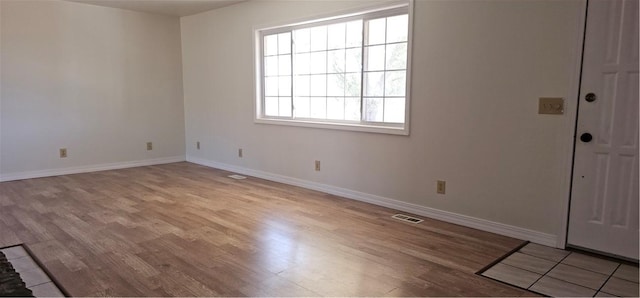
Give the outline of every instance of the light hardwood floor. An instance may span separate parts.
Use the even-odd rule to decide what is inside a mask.
[[[254,178],[238,181],[225,177],[231,173],[184,162],[171,164],[0,183],[0,247],[25,243],[69,292],[74,296],[404,296],[519,296],[533,294],[473,274],[487,264],[521,244],[519,240],[429,219],[418,225],[392,220],[394,210],[300,188]]]

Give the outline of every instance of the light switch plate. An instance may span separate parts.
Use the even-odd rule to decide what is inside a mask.
[[[540,97],[539,100],[539,107],[538,114],[545,114],[560,115],[564,114],[564,98],[560,98]]]

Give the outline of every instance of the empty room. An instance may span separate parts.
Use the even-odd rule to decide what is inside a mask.
[[[257,296],[264,297],[353,296],[638,296],[638,179],[638,72],[639,0],[77,0],[0,0],[0,296]]]

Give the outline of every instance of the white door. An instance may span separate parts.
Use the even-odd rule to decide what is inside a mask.
[[[572,191],[569,221],[568,244],[575,246],[638,260],[639,239],[638,148],[639,79],[638,40],[639,31],[638,16],[638,0],[589,0],[588,11],[577,127]]]

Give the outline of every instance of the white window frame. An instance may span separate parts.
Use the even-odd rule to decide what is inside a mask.
[[[410,114],[411,82],[411,60],[413,28],[413,0],[388,3],[382,6],[371,7],[309,18],[292,22],[271,25],[254,29],[254,36],[253,40],[254,48],[254,123],[307,127],[326,129],[346,130],[401,135],[409,135]],[[404,123],[397,124],[380,122],[368,122],[361,120],[357,122],[335,120],[313,119],[302,119],[265,116],[263,104],[264,97],[263,43],[264,33],[271,34],[303,28],[341,22],[356,19],[362,19],[367,20],[397,14],[398,10],[408,14],[407,56],[405,98],[405,116]],[[364,96],[361,94],[359,99],[363,100]]]

